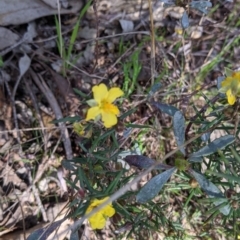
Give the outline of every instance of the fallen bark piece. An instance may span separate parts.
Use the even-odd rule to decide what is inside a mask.
[[[0,3],[0,26],[15,25],[17,25],[27,23],[41,17],[57,14],[58,13],[58,9],[54,9],[45,3],[39,0],[26,0],[22,1],[16,0],[1,0]],[[63,8],[61,8],[60,13],[62,14],[66,14],[75,13],[79,11],[83,5],[83,1],[79,0],[80,1],[70,0],[69,1],[69,5],[67,9]],[[3,36],[2,33],[1,36]]]

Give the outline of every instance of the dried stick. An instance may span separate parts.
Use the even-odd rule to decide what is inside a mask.
[[[21,145],[20,134],[18,122],[17,118],[17,114],[15,104],[15,96],[12,95],[9,85],[6,80],[5,83],[4,81],[8,94],[9,94],[12,106],[13,114],[15,129],[17,130],[16,133],[18,135],[16,135],[18,143],[19,143],[20,148],[21,150]],[[13,132],[15,132],[14,130]]]
[[[49,103],[55,115],[57,120],[62,119],[63,117],[61,110],[55,97],[43,79],[40,74],[36,74],[30,67],[30,73],[35,83],[39,88],[45,96]],[[69,134],[65,124],[66,123],[60,122],[58,124],[60,128],[62,137],[67,159],[72,159],[73,155],[71,146],[71,142],[69,138]]]
[[[19,130],[20,129],[16,130],[8,130],[0,131],[0,133],[11,133],[19,131],[26,132],[40,130],[52,130],[59,129],[59,126],[55,126],[53,127],[43,127],[27,128],[23,129]],[[68,126],[67,128],[72,128],[72,126]]]
[[[154,84],[155,74],[155,36],[154,27],[153,18],[152,5],[151,0],[148,0],[149,6],[150,23],[151,33],[150,38],[151,36],[151,82],[152,86]]]
[[[30,182],[32,185],[33,194],[34,194],[36,200],[42,214],[43,220],[45,222],[49,221],[48,220],[46,212],[43,206],[40,198],[38,193],[38,189],[36,188],[35,183],[34,183],[31,175],[31,171],[29,171],[28,177]]]

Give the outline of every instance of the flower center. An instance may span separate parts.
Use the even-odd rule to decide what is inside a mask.
[[[119,114],[119,111],[117,107],[111,103],[108,102],[108,101],[104,99],[104,100],[101,101],[100,109],[103,111],[107,113],[111,113],[117,115]]]

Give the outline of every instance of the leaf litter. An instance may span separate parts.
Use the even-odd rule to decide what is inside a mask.
[[[122,109],[129,110],[133,104],[137,104],[138,110],[127,118],[127,123],[142,124],[142,119],[147,119],[153,114],[142,101],[146,90],[150,87],[150,78],[148,65],[150,58],[150,43],[144,40],[150,36],[148,4],[141,1],[98,1],[96,11],[91,6],[87,11],[80,24],[80,28],[69,59],[70,63],[66,75],[62,75],[64,66],[58,50],[57,43],[58,38],[54,22],[54,15],[58,14],[60,8],[60,16],[62,31],[62,50],[69,48],[71,34],[76,23],[76,19],[84,5],[84,1],[59,1],[60,5],[53,1],[13,1],[9,3],[5,1],[0,2],[0,34],[5,37],[0,39],[0,55],[3,60],[3,65],[0,69],[0,127],[0,161],[1,199],[5,200],[4,207],[0,207],[0,226],[7,229],[3,231],[4,234],[17,228],[24,219],[31,217],[33,225],[37,223],[37,214],[47,215],[45,210],[50,203],[47,199],[54,192],[58,201],[65,201],[66,191],[64,184],[65,171],[59,175],[58,169],[61,161],[58,156],[70,156],[79,150],[66,133],[65,138],[70,143],[62,148],[59,143],[60,136],[68,129],[61,123],[59,127],[48,123],[55,119],[75,115],[84,117],[85,106],[79,102],[71,88],[76,88],[84,94],[89,94],[91,87],[101,81],[121,86],[124,82],[124,78],[121,68],[121,62],[125,62],[135,51],[140,50],[139,60],[143,67],[137,79],[137,87],[130,98],[124,102]],[[194,77],[196,70],[208,60],[209,56],[214,57],[224,43],[225,35],[218,33],[225,29],[224,23],[217,23],[234,8],[234,3],[228,3],[208,17],[204,16],[193,10],[191,17],[186,18],[184,8],[176,5],[166,9],[160,1],[154,1],[153,6],[153,16],[157,33],[165,39],[158,41],[156,45],[156,76],[160,76],[162,85],[159,92],[167,86],[173,86],[177,78],[182,80],[182,88],[175,91],[176,96],[184,96],[191,82],[190,75],[186,75],[182,78],[180,70],[180,60],[183,56],[189,64],[185,66]],[[151,128],[143,137],[146,155],[154,159],[158,159],[176,145],[169,133],[159,132]],[[157,115],[156,123],[164,130],[172,124],[170,119],[164,112]],[[190,36],[177,51],[173,51],[176,44],[182,41],[182,34],[176,27],[186,28],[189,23],[190,27],[186,30]],[[31,185],[35,186],[45,179],[45,186],[41,197],[38,190],[32,192]],[[21,121],[23,113],[28,111],[26,107],[36,114],[30,115],[31,121]],[[126,151],[132,147],[133,143],[131,137],[124,147]],[[169,102],[178,101],[172,92],[169,92]],[[107,239],[111,233],[109,229],[101,234]],[[5,213],[12,205],[19,206],[9,213]],[[235,33],[234,27],[231,32],[227,32],[230,39]],[[165,97],[156,91],[154,95],[161,99]],[[166,67],[172,71],[161,76],[162,72],[166,71]],[[211,41],[215,41],[215,48],[209,47]],[[42,136],[35,136],[34,131],[40,131]],[[184,109],[182,102],[178,102],[179,109]],[[36,171],[36,176],[31,176],[33,167]],[[212,74],[219,74],[219,68],[215,69]],[[139,131],[134,129],[133,136],[137,136]],[[183,136],[181,132],[179,142],[181,146]],[[159,151],[159,145],[163,146],[164,152]],[[47,171],[51,171],[51,176],[46,176]],[[219,34],[219,39],[215,38],[214,33]],[[196,8],[201,8],[199,4],[195,2]],[[58,71],[53,67],[58,63]],[[26,209],[24,213],[20,212],[22,208]],[[42,145],[41,138],[46,138]],[[205,104],[201,100],[200,107]],[[191,114],[189,109],[185,114]],[[122,134],[119,130],[120,141]],[[38,123],[32,126],[33,121]],[[205,3],[207,8],[210,3]],[[177,203],[172,204],[177,208]],[[134,73],[130,72],[130,78]],[[59,128],[63,129],[61,134]],[[51,156],[47,157],[49,151]],[[205,40],[201,38],[207,36]],[[210,81],[211,76],[206,81]]]

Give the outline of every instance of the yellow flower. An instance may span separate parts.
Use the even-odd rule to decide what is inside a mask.
[[[232,105],[236,102],[236,98],[239,97],[240,97],[240,72],[232,72],[230,76],[229,74],[225,79],[226,80],[222,81],[221,86],[222,86],[219,91],[226,94],[228,101],[229,104]]]
[[[94,86],[92,89],[94,98],[94,102],[90,100],[91,104],[92,107],[88,110],[87,114],[86,121],[93,120],[94,120],[100,116],[101,116],[103,123],[106,128],[109,128],[113,126],[117,123],[117,116],[120,113],[118,107],[113,104],[113,103],[116,99],[124,94],[122,90],[120,88],[116,87],[112,88],[108,91],[108,90],[105,84],[101,84],[97,86]]]
[[[91,228],[94,229],[103,229],[106,224],[106,221],[108,217],[112,217],[115,213],[115,209],[113,208],[111,203],[101,209],[96,213],[88,219],[90,223]],[[86,214],[90,212],[101,204],[105,202],[108,198],[109,197],[105,197],[105,198],[101,200],[95,199],[92,201],[87,209]]]

